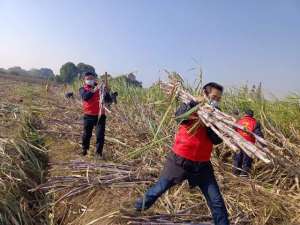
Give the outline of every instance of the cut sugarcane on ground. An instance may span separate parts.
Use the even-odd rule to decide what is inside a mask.
[[[166,155],[170,150],[177,124],[174,120],[174,113],[180,102],[166,95],[159,85],[146,89],[142,89],[128,86],[122,82],[110,81],[111,88],[119,93],[118,105],[111,107],[112,112],[108,117],[106,141],[104,151],[107,157],[107,161],[94,161],[92,151],[89,157],[84,158],[79,156],[80,148],[80,138],[82,130],[81,109],[81,103],[78,94],[79,83],[75,83],[67,89],[75,93],[75,100],[64,100],[63,86],[55,86],[51,85],[46,89],[44,85],[11,82],[11,89],[15,93],[4,94],[10,98],[1,98],[1,104],[5,103],[3,115],[10,124],[13,120],[16,105],[22,111],[25,106],[30,106],[29,112],[34,112],[40,120],[40,125],[36,128],[40,136],[45,139],[45,146],[48,150],[49,164],[47,181],[55,181],[56,177],[68,177],[67,182],[56,183],[62,190],[53,187],[48,194],[50,210],[49,217],[52,224],[144,224],[164,222],[171,224],[201,222],[209,222],[211,218],[204,199],[197,189],[190,190],[187,184],[183,184],[171,190],[162,197],[149,212],[138,217],[130,217],[119,212],[124,205],[132,206],[136,197],[141,195],[150,184],[157,179]],[[266,154],[271,163],[266,163],[256,158],[251,179],[245,179],[233,176],[231,172],[231,158],[233,150],[224,143],[215,149],[212,161],[230,216],[231,224],[275,224],[299,224],[300,207],[299,168],[300,157],[299,144],[300,110],[297,96],[274,102],[263,99],[257,99],[243,87],[235,90],[229,90],[225,93],[222,108],[224,112],[229,113],[235,108],[242,108],[246,105],[254,108],[256,115],[264,127],[266,139],[272,145],[267,147],[273,155]],[[79,185],[79,193],[73,196],[68,195],[73,189],[67,185]],[[99,177],[105,182],[109,181],[113,184],[101,185],[90,182]],[[112,166],[118,168],[114,176],[121,181],[108,179],[112,174]],[[80,184],[85,185],[89,182],[88,190],[81,189]],[[22,98],[22,102],[17,101],[15,97]],[[128,170],[132,175],[129,179],[127,175]],[[110,167],[103,170],[104,165]],[[193,94],[195,90],[188,89]],[[40,208],[40,213],[46,211]],[[7,103],[13,106],[7,107]]]

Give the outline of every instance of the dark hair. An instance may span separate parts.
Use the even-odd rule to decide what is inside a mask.
[[[96,74],[92,72],[85,72],[84,76],[92,76],[96,77]]]
[[[234,108],[236,109],[233,109],[232,114],[233,114],[237,116],[240,114],[240,110],[238,108]]]
[[[248,108],[246,108],[244,112],[245,112],[246,115],[253,117],[254,115],[254,111],[252,109]]]
[[[219,84],[214,82],[209,82],[211,83],[206,83],[208,84],[204,85],[203,89],[206,95],[208,95],[212,87],[213,88],[214,88],[222,92],[222,94],[224,89],[223,86]]]

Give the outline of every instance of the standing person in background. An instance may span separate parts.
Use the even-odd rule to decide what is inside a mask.
[[[240,152],[234,154],[233,167],[233,174],[242,176],[246,177],[249,176],[252,165],[253,159],[246,154],[243,150],[238,151]],[[254,114],[253,110],[249,109],[245,109],[245,115],[237,121],[237,125],[238,124],[242,126],[249,131],[250,131],[263,138],[263,134],[261,130],[261,126],[259,122],[254,118]],[[237,131],[243,138],[252,143],[255,143],[256,140],[254,136],[240,129],[237,129]]]
[[[84,123],[82,139],[82,154],[83,156],[87,155],[87,151],[89,150],[90,144],[90,140],[92,136],[92,132],[94,127],[96,127],[96,158],[103,158],[103,149],[105,137],[105,130],[106,120],[105,109],[103,104],[101,104],[102,101],[101,96],[104,96],[105,99],[110,99],[109,91],[104,94],[106,95],[101,94],[99,89],[100,87],[97,82],[97,75],[90,72],[84,73],[84,86],[79,89],[79,92],[82,99],[83,104],[84,118]]]

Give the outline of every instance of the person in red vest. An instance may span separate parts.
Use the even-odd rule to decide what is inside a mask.
[[[211,211],[215,225],[229,225],[228,214],[226,207],[213,171],[213,167],[210,160],[214,144],[219,144],[223,141],[215,134],[211,128],[205,126],[203,122],[200,119],[200,124],[195,129],[191,130],[199,120],[197,114],[193,114],[187,119],[179,121],[179,127],[175,137],[175,139],[173,147],[167,158],[164,168],[158,181],[145,193],[143,198],[139,198],[136,202],[134,207],[136,211],[146,210],[151,207],[160,196],[173,186],[181,183],[187,179],[191,187],[198,186],[201,190]],[[221,99],[223,91],[223,86],[213,82],[207,84],[203,87],[203,91],[210,101],[210,102],[216,108]],[[175,115],[178,117],[197,105],[199,103],[192,101],[187,104],[182,104],[177,110]]]
[[[83,132],[82,139],[82,154],[83,156],[87,155],[87,152],[90,146],[90,140],[92,136],[92,132],[94,127],[96,127],[96,157],[102,158],[103,154],[102,153],[104,144],[105,136],[105,130],[106,120],[105,109],[101,103],[100,105],[101,97],[99,91],[99,86],[97,83],[97,75],[88,71],[84,76],[84,86],[79,89],[79,92],[82,99],[83,104],[84,118],[83,116],[84,122]],[[110,98],[108,91],[104,97],[106,99]]]
[[[233,174],[242,176],[246,177],[249,176],[250,171],[252,166],[253,159],[246,154],[243,150],[238,151],[240,152],[234,154],[233,165]],[[237,121],[237,125],[238,124],[242,126],[246,129],[261,137],[263,137],[263,133],[262,132],[260,123],[254,118],[254,114],[253,110],[249,109],[245,109],[245,115]],[[254,136],[240,129],[237,129],[237,132],[246,140],[254,144],[256,140]]]

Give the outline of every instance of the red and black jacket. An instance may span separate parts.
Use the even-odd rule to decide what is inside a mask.
[[[222,141],[213,131],[210,127],[201,127],[195,128],[194,132],[190,132],[191,128],[193,128],[195,121],[188,119],[186,120],[180,121],[179,127],[175,137],[173,148],[173,152],[177,155],[181,157],[192,161],[199,162],[204,162],[210,160],[213,147],[214,144],[220,144]],[[182,104],[175,113],[176,117],[181,115],[188,111],[192,108],[198,104],[192,100],[189,104]]]
[[[263,134],[261,130],[261,126],[259,122],[256,119],[249,115],[246,115],[239,119],[237,123],[238,124],[244,127],[248,130],[252,132],[261,137],[263,137]],[[256,140],[254,136],[240,129],[237,129],[237,131],[243,138],[252,143],[255,143]]]
[[[93,116],[104,115],[105,115],[105,109],[100,106],[100,96],[99,91],[93,92],[92,91],[93,87],[85,84],[84,86],[79,89],[79,92],[81,97],[83,101],[83,110],[85,115]]]

